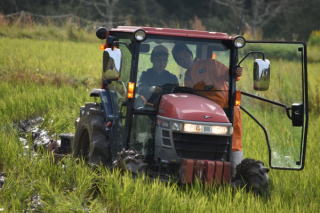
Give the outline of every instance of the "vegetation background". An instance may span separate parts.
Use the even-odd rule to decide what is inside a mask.
[[[126,0],[68,0],[1,0],[0,5],[0,90],[0,174],[5,173],[4,185],[0,189],[0,212],[320,212],[320,167],[318,162],[319,154],[320,92],[318,71],[320,63],[320,33],[319,18],[320,0],[302,1],[297,0],[287,1],[275,0],[269,1],[231,0],[222,2],[217,0],[206,1]],[[223,31],[233,34],[243,34],[248,38],[303,40],[308,43],[309,94],[311,115],[307,151],[306,168],[300,172],[273,170],[270,174],[273,184],[271,200],[265,200],[243,191],[233,191],[230,186],[220,187],[207,187],[197,184],[183,189],[174,184],[167,184],[143,178],[132,179],[128,174],[124,175],[101,168],[92,169],[82,162],[67,157],[57,163],[51,154],[43,150],[33,152],[31,134],[26,134],[27,141],[24,145],[19,139],[23,135],[16,129],[19,121],[40,116],[45,118],[40,128],[47,130],[53,138],[63,132],[74,132],[74,119],[78,116],[79,106],[90,100],[88,93],[91,88],[98,86],[101,69],[101,53],[98,48],[100,42],[94,36],[94,28],[100,25],[111,26],[120,24],[142,25]],[[267,162],[267,150],[264,142],[256,139],[263,137],[261,131],[254,131],[244,135],[246,155]],[[266,24],[252,22],[252,17],[258,17],[272,17]],[[246,129],[257,129],[253,123],[246,122]],[[261,10],[254,2],[264,5],[269,11]],[[99,12],[96,6],[105,10]]]
[[[232,34],[245,34],[259,38],[280,39],[293,40],[297,39],[307,41],[312,31],[320,29],[319,23],[320,17],[320,0],[214,0],[146,0],[2,0],[0,3],[0,13],[6,14],[10,14],[22,11],[29,12],[34,14],[59,17],[72,14],[86,21],[91,21],[100,22],[108,26],[125,25],[135,25],[182,28],[192,29],[205,29],[209,31],[215,31],[226,32]]]

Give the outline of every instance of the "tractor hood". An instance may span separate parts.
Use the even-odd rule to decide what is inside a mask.
[[[199,96],[191,94],[179,93],[173,94],[167,94],[162,96],[159,107],[159,115],[165,117],[177,119],[182,120],[199,121],[206,122],[210,122],[229,123],[229,120],[224,111],[219,105],[209,99]]]

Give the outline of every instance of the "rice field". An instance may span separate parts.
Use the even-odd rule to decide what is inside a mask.
[[[151,181],[144,177],[134,179],[128,174],[123,175],[116,171],[112,173],[101,167],[92,169],[83,162],[68,157],[56,163],[51,154],[43,150],[37,153],[25,151],[19,139],[19,134],[14,125],[18,121],[41,115],[45,120],[41,127],[50,132],[54,137],[63,132],[74,132],[74,119],[78,116],[80,106],[85,102],[91,101],[88,95],[91,88],[99,86],[101,70],[101,52],[98,47],[100,42],[82,42],[47,40],[37,40],[33,39],[0,37],[0,121],[0,172],[6,172],[5,184],[0,190],[0,212],[153,212],[320,212],[320,167],[318,161],[320,150],[318,143],[320,138],[319,124],[320,90],[319,83],[320,77],[317,73],[320,66],[319,62],[309,64],[309,97],[311,113],[310,117],[306,164],[304,171],[287,171],[273,170],[269,173],[272,180],[272,194],[269,201],[255,196],[242,190],[236,191],[232,190],[230,186],[218,187],[206,187],[196,183],[192,186],[184,188],[179,187],[175,184],[167,184],[157,181]],[[253,158],[260,159],[267,163],[267,149],[262,131],[245,115],[243,115],[245,133],[243,138],[245,155]]]

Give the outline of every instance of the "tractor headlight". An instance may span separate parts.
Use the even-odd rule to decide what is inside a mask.
[[[134,36],[137,41],[143,41],[146,37],[146,32],[144,30],[140,29],[138,30],[134,33]]]
[[[232,126],[206,125],[197,124],[185,123],[184,126],[183,131],[187,133],[194,133],[203,134],[222,135],[231,135],[232,133]]]
[[[196,122],[192,121],[172,120],[164,117],[158,116],[157,121],[157,125],[163,128],[173,130],[171,131],[196,134],[215,135],[227,136],[231,136],[233,132],[233,128],[231,123],[218,123]]]
[[[178,121],[174,121],[160,118],[158,117],[157,121],[157,125],[164,128],[173,130],[174,131],[182,131],[182,123]]]
[[[245,46],[246,42],[245,38],[241,36],[239,36],[235,38],[233,42],[235,47],[237,48],[241,48]]]
[[[229,128],[225,126],[212,126],[211,129],[211,133],[217,135],[227,135],[229,131]]]

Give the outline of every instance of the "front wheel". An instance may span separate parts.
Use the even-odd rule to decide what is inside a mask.
[[[245,188],[248,191],[252,191],[254,194],[267,197],[269,196],[269,180],[268,175],[269,169],[265,167],[264,166],[263,162],[248,158],[245,158],[236,168],[236,174],[232,180],[232,185],[235,187]]]

